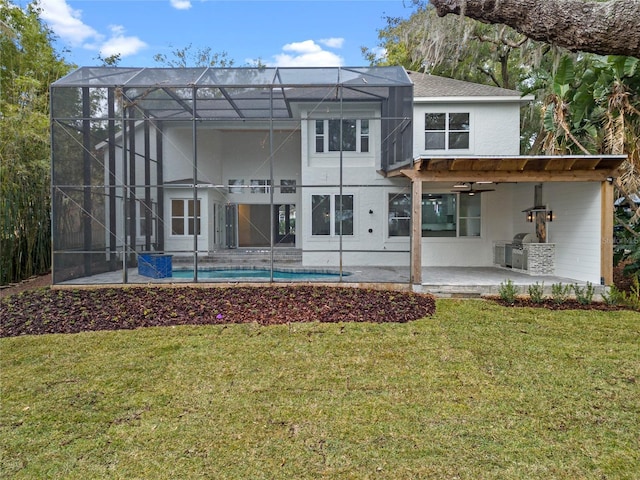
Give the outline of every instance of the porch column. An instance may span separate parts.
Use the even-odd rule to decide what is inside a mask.
[[[411,271],[410,274],[410,283],[414,285],[421,285],[422,281],[421,266],[422,225],[421,227],[422,212],[422,179],[418,176],[411,176],[412,188],[412,202],[411,225],[410,258]]]
[[[605,285],[609,285],[613,284],[613,236],[614,214],[614,189],[613,184],[604,180],[601,184],[601,275],[601,284]]]

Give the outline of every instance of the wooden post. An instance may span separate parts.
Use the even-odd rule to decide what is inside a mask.
[[[422,239],[422,227],[421,223],[422,217],[422,180],[418,174],[412,178],[412,202],[411,225],[411,236],[410,249],[411,263],[410,282],[414,285],[421,285],[422,281],[421,253]]]
[[[604,180],[601,184],[601,284],[605,285],[609,285],[613,284],[613,235],[614,213],[614,188],[612,183]]]

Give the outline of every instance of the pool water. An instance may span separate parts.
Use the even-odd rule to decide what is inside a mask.
[[[271,271],[267,269],[209,269],[205,270],[198,270],[198,279],[227,279],[250,278],[258,278],[269,279],[271,276]],[[273,278],[280,280],[320,280],[339,279],[340,273],[305,271],[289,271],[273,270]],[[172,273],[173,278],[185,279],[194,278],[193,269],[189,270],[173,270]],[[344,272],[341,275],[346,276],[351,274]]]

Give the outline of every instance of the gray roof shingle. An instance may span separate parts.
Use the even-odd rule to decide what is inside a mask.
[[[522,97],[521,92],[513,90],[469,82],[412,71],[407,71],[410,79],[414,84],[414,98],[445,97]]]

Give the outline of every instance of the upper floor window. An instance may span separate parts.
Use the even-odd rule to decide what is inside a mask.
[[[296,193],[296,180],[294,179],[282,179],[280,182],[280,193],[286,194],[295,193]]]
[[[244,193],[244,179],[229,179],[228,182],[228,192],[230,193],[239,194]]]
[[[470,117],[469,113],[425,113],[425,150],[447,150],[468,149],[469,145]]]
[[[326,152],[345,151],[365,153],[369,151],[369,120],[351,119],[344,119],[342,120],[316,120],[315,125],[315,151],[319,153]]]
[[[271,180],[265,179],[251,179],[251,193],[270,193]]]

